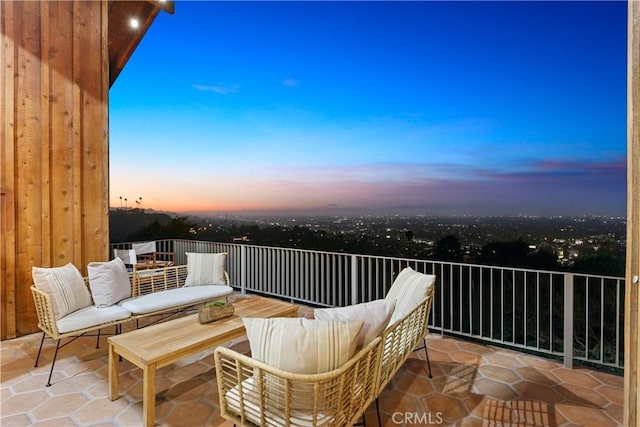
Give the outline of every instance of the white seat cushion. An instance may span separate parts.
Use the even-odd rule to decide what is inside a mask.
[[[80,330],[109,322],[126,319],[131,316],[131,312],[117,305],[101,308],[92,305],[73,312],[56,321],[59,333],[63,333]]]
[[[269,427],[284,427],[292,425],[302,427],[307,427],[329,425],[334,425],[335,421],[334,417],[329,417],[321,413],[317,413],[317,419],[314,424],[313,414],[295,409],[291,410],[288,420],[283,417],[283,408],[280,403],[274,404],[273,408],[268,404],[273,401],[267,397],[267,406],[264,412]],[[247,379],[242,382],[245,414],[250,422],[260,425],[262,412],[259,403],[260,399],[252,377]],[[232,412],[239,415],[241,411],[239,387],[235,386],[225,394],[228,409]],[[294,402],[302,404],[304,402]]]
[[[202,286],[184,287],[160,291],[127,299],[120,302],[118,305],[136,315],[145,314],[191,304],[195,304],[228,295],[232,293],[233,289],[229,286],[215,285],[210,285],[206,286]]]
[[[384,299],[395,301],[395,309],[391,318],[388,324],[393,324],[411,312],[422,300],[428,296],[435,283],[436,276],[421,273],[415,271],[408,266],[400,272]]]
[[[358,337],[357,349],[360,349],[381,334],[388,324],[395,307],[395,300],[388,300],[383,299],[344,307],[317,309],[314,310],[314,318],[321,320],[330,320],[349,321],[362,320],[364,323]]]

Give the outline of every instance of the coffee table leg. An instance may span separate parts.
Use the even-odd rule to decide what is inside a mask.
[[[149,427],[154,426],[155,410],[155,375],[156,367],[154,363],[143,367],[143,425]]]
[[[109,393],[109,397],[111,401],[116,400],[119,396],[118,397],[119,385],[119,358],[115,350],[113,345],[109,343],[108,359]]]

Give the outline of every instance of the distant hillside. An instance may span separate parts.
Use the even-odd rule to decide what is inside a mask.
[[[171,219],[171,215],[164,213],[147,213],[140,209],[123,210],[115,209],[109,211],[110,241],[112,243],[130,241],[129,235],[156,222],[162,225],[167,224]]]

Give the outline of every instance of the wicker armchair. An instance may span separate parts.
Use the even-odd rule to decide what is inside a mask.
[[[334,426],[338,427],[351,426],[361,417],[368,406],[376,397],[381,338],[379,337],[372,341],[341,367],[330,372],[312,375],[296,374],[281,370],[224,347],[217,348],[215,352],[215,365],[222,417],[238,425],[279,427],[300,426]]]

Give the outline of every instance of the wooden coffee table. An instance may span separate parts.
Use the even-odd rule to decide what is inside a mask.
[[[109,397],[111,401],[116,400],[119,396],[119,355],[143,370],[143,426],[153,426],[155,414],[155,373],[157,369],[175,362],[180,359],[214,347],[246,334],[242,319],[244,317],[297,317],[298,307],[293,304],[262,297],[251,297],[234,302],[235,311],[233,316],[205,324],[199,324],[197,314],[186,316],[108,338],[109,350]]]

